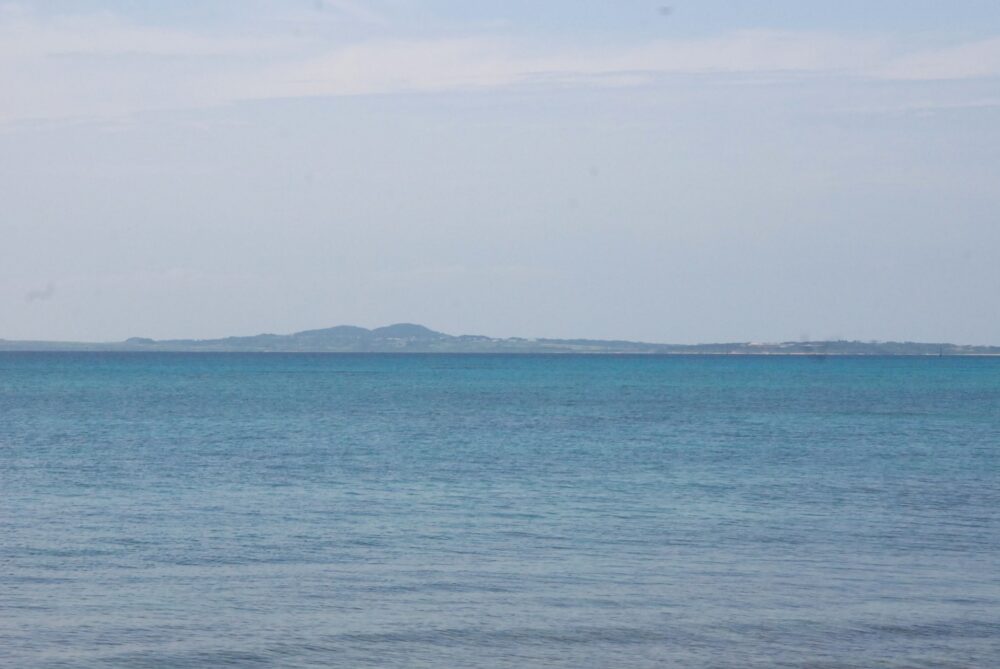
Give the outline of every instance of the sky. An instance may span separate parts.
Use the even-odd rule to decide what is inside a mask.
[[[797,1],[463,0],[48,0],[0,3],[0,338],[99,341],[287,332],[345,324],[369,327],[412,321],[452,334],[608,338],[679,343],[819,339],[904,340],[1000,345],[1000,2]]]

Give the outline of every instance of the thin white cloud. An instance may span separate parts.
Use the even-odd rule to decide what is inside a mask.
[[[905,80],[953,80],[994,77],[1000,76],[1000,37],[989,39],[911,54],[897,58],[876,71],[877,76],[890,79]]]
[[[285,63],[267,70],[262,78],[271,88],[268,95],[350,95],[407,91],[421,91],[508,86],[529,83],[609,83],[615,86],[648,82],[648,75],[777,72],[860,72],[885,51],[883,43],[871,40],[854,40],[819,34],[746,31],[712,39],[651,42],[643,45],[587,50],[564,47],[543,47],[485,38],[414,41],[376,41],[347,46],[299,62]]]
[[[0,121],[29,118],[108,116],[152,109],[203,107],[239,100],[300,96],[329,96],[497,88],[524,85],[642,85],[661,75],[689,74],[845,76],[885,79],[960,79],[1000,76],[1000,38],[905,54],[891,40],[824,33],[752,30],[699,39],[650,41],[645,43],[592,47],[478,36],[422,40],[390,39],[329,42],[280,34],[213,34],[138,25],[109,13],[68,16],[42,16],[14,5],[0,11]],[[321,0],[320,6],[362,23],[383,20],[364,5],[350,0]]]

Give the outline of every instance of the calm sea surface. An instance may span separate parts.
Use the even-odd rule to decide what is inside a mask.
[[[53,667],[977,667],[1000,667],[1000,359],[156,354],[7,354],[0,354],[0,667]]]

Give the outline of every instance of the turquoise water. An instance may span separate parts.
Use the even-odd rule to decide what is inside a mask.
[[[1000,667],[1000,359],[156,354],[20,354],[0,355],[0,666],[25,667]]]

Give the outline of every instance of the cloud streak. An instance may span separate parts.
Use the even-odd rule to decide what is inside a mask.
[[[327,40],[279,33],[244,36],[235,31],[211,33],[137,25],[112,14],[43,17],[26,10],[8,7],[0,12],[0,84],[7,98],[0,106],[0,121],[33,118],[116,115],[151,109],[203,107],[249,99],[380,94],[535,86],[599,85],[638,86],[672,75],[750,75],[843,76],[876,80],[932,80],[1000,77],[1000,37],[927,50],[907,50],[891,39],[799,31],[744,30],[700,39],[663,39],[599,47],[492,36],[468,36],[420,39],[374,38],[361,41]],[[323,0],[317,5],[355,22],[373,24],[384,20],[365,6],[348,0]]]
[[[1000,37],[909,54],[898,57],[876,70],[876,75],[887,79],[906,80],[959,80],[996,77],[1000,76]]]

